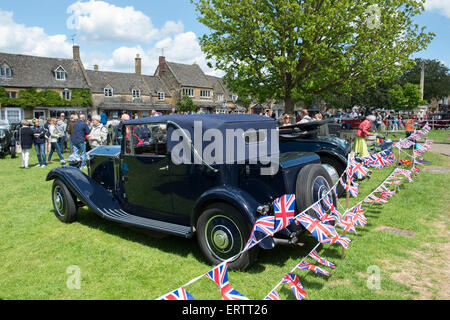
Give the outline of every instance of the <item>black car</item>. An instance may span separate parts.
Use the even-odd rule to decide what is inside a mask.
[[[8,154],[10,154],[12,159],[16,157],[14,132],[12,132],[11,127],[8,123],[8,122],[0,120],[0,157],[3,158]]]
[[[254,115],[170,115],[125,121],[121,130],[125,133],[122,145],[98,147],[88,153],[88,175],[74,167],[61,167],[51,170],[46,180],[53,180],[52,197],[55,214],[62,222],[71,223],[76,220],[78,206],[87,206],[103,218],[125,224],[140,227],[187,238],[196,235],[201,249],[208,261],[214,264],[230,259],[229,267],[243,269],[256,260],[258,246],[239,255],[248,240],[253,225],[259,216],[273,214],[271,204],[277,198],[285,194],[295,194],[297,211],[301,211],[320,199],[333,185],[327,170],[320,163],[320,157],[313,153],[297,152],[280,153],[278,146],[278,132],[275,121],[271,118]],[[298,237],[304,229],[294,224],[259,243],[259,247],[270,250],[277,243],[298,243]],[[254,157],[254,150],[260,151],[261,158]],[[221,162],[220,156],[226,160]]]
[[[344,139],[334,136],[329,133],[329,126],[336,124],[331,120],[324,120],[322,121],[315,121],[289,126],[280,127],[280,152],[287,152],[300,151],[309,152],[313,152],[319,155],[321,162],[327,169],[332,179],[334,184],[342,174],[347,166],[347,162],[348,156],[351,151],[351,144]],[[340,186],[339,191],[344,191]]]

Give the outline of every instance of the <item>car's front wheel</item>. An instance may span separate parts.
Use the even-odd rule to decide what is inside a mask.
[[[216,203],[204,209],[197,222],[197,237],[199,245],[203,253],[209,262],[215,265],[219,264],[229,259],[233,259],[228,264],[230,269],[246,269],[255,261],[259,250],[257,246],[239,255],[247,242],[251,231],[242,214],[232,206],[224,203]]]
[[[67,187],[60,179],[56,179],[53,184],[52,191],[52,200],[55,214],[57,218],[61,221],[65,223],[71,223],[75,221],[77,217],[77,208],[76,203],[74,197]]]

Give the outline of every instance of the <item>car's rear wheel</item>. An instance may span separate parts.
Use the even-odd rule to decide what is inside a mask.
[[[238,255],[243,249],[248,240],[251,231],[243,216],[237,209],[230,205],[223,203],[216,203],[204,209],[197,222],[197,237],[200,248],[207,259],[210,263],[216,265],[221,263],[226,260],[233,258],[228,264],[230,269],[247,269],[256,259],[259,249],[257,246],[239,255]]]
[[[55,214],[57,218],[61,221],[65,223],[71,223],[75,221],[77,217],[77,209],[76,202],[74,197],[67,187],[60,179],[56,179],[53,184],[52,191],[52,200]]]
[[[325,168],[320,165],[312,164],[304,167],[298,174],[296,184],[296,202],[297,210],[301,212],[316,202],[329,192],[333,186],[331,178]],[[320,218],[313,209],[309,209],[308,214],[315,218]],[[333,192],[331,192],[330,197],[335,204],[335,197]],[[322,201],[321,205],[325,209],[327,208]]]

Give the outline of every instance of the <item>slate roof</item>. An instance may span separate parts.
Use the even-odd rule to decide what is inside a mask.
[[[210,83],[201,69],[197,64],[190,65],[186,64],[182,64],[170,62],[166,62],[167,66],[181,86],[197,87],[202,88],[207,88],[212,89],[211,83]]]
[[[169,91],[161,80],[161,79],[155,76],[147,76],[134,73],[109,72],[101,71],[85,70],[89,79],[91,84],[91,89],[93,93],[103,93],[105,88],[109,86],[113,88],[115,94],[131,94],[132,89],[138,89],[141,91],[141,95],[155,95],[159,92],[165,92],[166,97],[171,95]]]
[[[52,58],[32,56],[16,54],[0,53],[0,65],[7,64],[11,69],[12,77],[8,79],[0,78],[0,86],[5,87],[32,88],[49,88],[90,89],[84,76],[79,62],[72,59]],[[56,80],[54,71],[60,66],[66,71],[66,80]]]
[[[232,93],[226,86],[224,83],[223,79],[218,77],[207,75],[206,76],[206,77],[212,86],[214,90],[215,95],[219,94],[223,94],[224,96],[224,101],[230,102],[233,101],[232,98],[233,94]]]

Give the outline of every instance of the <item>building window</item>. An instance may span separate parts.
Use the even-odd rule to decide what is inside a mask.
[[[8,122],[11,123],[20,123],[20,122],[22,119],[21,109],[15,109],[17,108],[11,109],[5,108],[5,119],[10,121]]]
[[[105,88],[104,91],[104,96],[107,97],[112,97],[113,95],[113,88]]]
[[[135,98],[139,98],[141,97],[140,92],[141,91],[137,89],[133,89],[132,92],[132,97]]]
[[[190,97],[194,97],[194,89],[187,88],[183,88],[183,96],[186,95]]]
[[[210,96],[210,90],[200,90],[200,97],[203,98],[210,98],[211,94]]]
[[[65,81],[66,79],[66,73],[65,69],[61,66],[59,66],[55,71],[55,76],[56,80]]]
[[[64,89],[66,90],[62,91],[61,96],[62,94],[62,99],[66,100],[70,100],[71,98],[70,91],[68,89]]]
[[[11,73],[12,75],[10,67],[6,65],[2,65],[4,66],[0,66],[0,78],[11,78]]]
[[[9,91],[11,92],[8,92],[8,97],[13,99],[16,98],[17,98],[17,92],[13,91]]]
[[[223,94],[217,94],[216,97],[217,97],[217,101],[221,102],[225,99],[224,98]]]
[[[158,97],[158,101],[164,101],[165,99],[165,93],[163,92],[158,92],[157,95]]]

